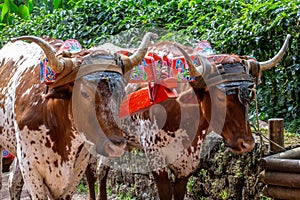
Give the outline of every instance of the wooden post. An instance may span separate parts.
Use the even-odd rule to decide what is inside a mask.
[[[269,135],[269,139],[274,142],[283,147],[284,147],[284,120],[281,118],[273,118],[268,120],[268,125],[269,129],[268,133]],[[276,153],[283,149],[271,143],[270,144],[270,148],[269,148],[272,153]]]

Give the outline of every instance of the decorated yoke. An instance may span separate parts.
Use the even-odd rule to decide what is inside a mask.
[[[195,78],[190,74],[190,70],[184,56],[180,56],[176,57],[162,53],[155,53],[150,51],[147,54],[138,66],[134,67],[131,72],[129,83],[138,83],[147,82],[149,87],[141,89],[130,94],[124,99],[120,107],[120,111],[119,115],[121,118],[136,113],[162,101],[171,98],[177,98],[178,95],[175,89],[179,82],[194,82]],[[195,65],[198,66],[200,65],[200,61],[197,55],[201,53],[207,55],[214,54],[209,42],[205,40],[198,43],[194,51],[194,53],[189,55]],[[125,52],[126,55],[130,55],[131,52]]]
[[[176,57],[163,53],[149,51],[141,62],[131,70],[129,81],[131,83],[148,83],[148,87],[136,91],[126,96],[121,103],[119,115],[121,118],[132,115],[143,110],[148,108],[152,105],[171,98],[177,98],[178,95],[175,89],[179,82],[194,82],[195,78],[190,73],[190,69],[183,55]],[[206,55],[210,62],[221,63],[221,59],[229,55],[225,54],[215,54],[211,47],[210,43],[205,40],[198,43],[192,54],[189,55],[191,59],[196,66],[200,66],[199,54]],[[42,56],[40,63],[41,73],[40,75],[41,81],[47,85],[54,83],[59,74],[52,71],[48,65],[47,57]],[[60,55],[63,51],[67,51],[71,53],[77,53],[82,51],[82,48],[78,40],[70,39],[62,43],[62,45],[55,55]],[[118,53],[129,56],[132,52],[122,50]]]

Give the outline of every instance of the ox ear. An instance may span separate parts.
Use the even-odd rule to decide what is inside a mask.
[[[51,88],[49,90],[44,97],[44,98],[48,99],[52,98],[53,99],[70,99],[72,95],[73,87],[71,84],[67,84],[60,87],[56,88],[55,89]]]

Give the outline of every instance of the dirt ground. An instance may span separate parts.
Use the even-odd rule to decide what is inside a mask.
[[[0,200],[9,200],[8,182],[9,173],[7,172],[2,174],[2,188],[0,192]],[[88,200],[88,196],[86,195],[79,194],[75,194],[72,199],[75,200]],[[29,196],[26,190],[23,188],[22,194],[21,196],[21,200],[30,200]]]
[[[261,190],[264,185],[256,180],[260,171],[258,164],[260,153],[257,146],[255,151],[240,156],[232,154],[229,152],[225,151],[225,146],[221,144],[212,145],[212,141],[208,141],[209,146],[216,146],[209,150],[209,154],[203,158],[201,162],[202,164],[196,172],[192,176],[188,186],[188,193],[185,200],[198,200],[201,193],[203,199],[208,200],[231,199],[242,199],[246,200],[253,199],[257,200],[261,198]],[[120,199],[121,195],[124,199],[128,196],[138,199],[157,199],[156,195],[157,195],[155,186],[153,180],[150,176],[135,174],[125,173],[118,171],[111,170],[109,174],[108,183],[108,188],[111,192],[109,200]],[[8,200],[9,198],[8,186],[7,185],[9,173],[3,173],[3,186],[0,192],[0,200]],[[285,144],[287,148],[291,144],[296,145],[300,145],[300,137],[293,135],[285,135]],[[88,200],[88,195],[79,194],[75,194],[72,199],[75,200]],[[28,200],[30,199],[25,189],[23,190],[21,200]]]
[[[7,172],[2,174],[2,188],[0,194],[0,200],[9,200],[8,182],[9,174],[9,173]],[[21,199],[24,200],[30,200],[30,199],[26,190],[23,189]]]

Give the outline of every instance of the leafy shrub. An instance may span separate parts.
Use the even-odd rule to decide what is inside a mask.
[[[50,0],[45,0],[40,3],[35,2],[30,18],[25,19],[13,13],[13,17],[8,25],[2,28],[0,39],[0,47],[12,37],[20,35],[35,35],[39,36],[48,35],[60,39],[77,38],[86,48],[97,44],[123,31],[127,31],[131,34],[139,32],[140,29],[167,30],[161,34],[163,40],[168,39],[186,41],[209,40],[217,52],[228,53],[236,53],[240,55],[253,55],[261,62],[274,56],[281,46],[288,33],[292,35],[292,41],[284,58],[277,67],[264,72],[262,76],[262,84],[258,86],[258,95],[260,118],[264,120],[274,117],[284,117],[287,127],[292,131],[299,131],[300,121],[299,117],[300,109],[300,78],[300,2],[287,0],[278,1],[274,0],[267,1],[259,0],[239,0],[235,1],[227,0],[208,0],[204,1],[192,0],[164,0],[160,1],[138,0],[109,0],[104,1],[92,0],[84,0],[54,1],[49,5]]]
[[[6,26],[4,25],[7,24],[12,24],[12,21],[15,14],[23,19],[29,19],[30,17],[30,12],[32,11],[33,7],[32,0],[29,0],[26,5],[24,4],[22,4],[18,5],[13,2],[13,0],[5,0],[0,4],[1,14],[0,23],[0,27]]]

